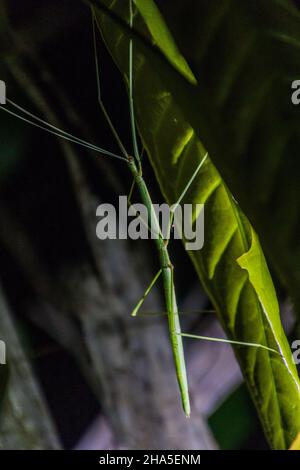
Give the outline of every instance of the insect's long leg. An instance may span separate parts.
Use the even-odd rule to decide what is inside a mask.
[[[96,34],[96,30],[95,26],[97,22],[93,6],[92,8],[91,6],[92,14],[93,40],[94,48],[95,65],[96,73],[97,88],[98,98],[98,103],[111,130],[117,142],[122,153],[127,160],[129,156],[128,153],[114,125],[113,124],[109,114],[102,98],[101,85],[99,69],[98,51],[97,46]]]
[[[64,131],[61,133],[59,128],[55,131],[48,127],[56,127],[45,122],[48,126],[44,126],[19,114],[3,106],[0,106],[0,109],[5,112],[35,127],[45,131],[53,135],[61,138],[64,140],[68,141],[97,152],[110,157],[125,161],[127,160],[123,157],[115,154],[92,144],[87,143],[76,137],[69,134]],[[38,117],[37,120],[41,120]]]
[[[180,204],[185,195],[192,184],[203,165],[208,157],[208,153],[206,151],[206,153],[196,168],[190,179],[187,184],[183,190],[176,203],[175,204],[176,207]]]
[[[278,355],[280,355],[281,354],[277,351],[264,345],[257,343],[246,342],[240,341],[232,340],[221,338],[211,337],[192,334],[184,333],[180,333],[180,336],[190,338],[196,339],[205,340],[213,342],[217,342],[229,344],[240,345],[240,346],[253,347],[260,348],[274,353]]]
[[[199,315],[207,314],[216,313],[215,310],[209,309],[203,309],[205,310],[189,311],[178,311],[178,315],[180,316],[185,315]],[[162,311],[158,312],[150,312],[146,311],[148,312],[141,312],[136,316],[146,316],[144,317],[151,316],[167,316],[168,314],[168,312],[167,311],[163,312]]]
[[[133,42],[130,38],[129,45],[129,101],[130,115],[131,129],[134,155],[137,161],[139,166],[140,172],[142,171],[141,162],[137,141],[136,128],[135,113],[134,109],[133,88]],[[130,26],[132,29],[133,23],[133,7],[132,0],[129,1],[130,8]]]
[[[194,172],[184,188],[178,199],[174,205],[170,208],[170,215],[169,224],[167,232],[167,243],[170,238],[170,234],[174,218],[174,215],[177,208],[186,194],[205,162],[208,157],[208,153],[206,153],[196,168]]]
[[[135,179],[133,179],[130,189],[128,196],[128,204],[130,207],[131,203],[132,196],[136,183]]]
[[[67,132],[60,128],[51,124],[38,116],[27,110],[23,107],[19,105],[11,100],[7,98],[7,100],[5,100],[15,108],[36,121],[61,134],[71,138],[79,142],[97,150],[100,150],[111,155],[116,155],[111,152],[105,150],[96,145],[82,139],[68,132]]]
[[[154,277],[153,279],[145,291],[143,295],[133,310],[131,314],[132,316],[136,316],[138,312],[143,304],[146,298],[150,292],[152,288],[153,287],[160,276],[162,272],[162,269],[160,269]]]

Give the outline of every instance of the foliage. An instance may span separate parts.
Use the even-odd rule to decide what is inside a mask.
[[[246,21],[245,41],[237,41],[227,67],[226,57],[222,57],[224,35],[213,40],[214,26],[231,2],[224,2],[224,9],[217,10],[217,5],[198,1],[203,10],[207,4],[211,22],[205,22],[195,6],[195,12],[206,26],[205,33],[194,41],[186,56],[198,65],[203,57],[214,63],[202,68],[208,72],[196,81],[184,58],[180,54],[162,17],[152,1],[135,1],[147,24],[148,30],[139,16],[135,18],[134,27],[158,46],[173,67],[166,63],[153,48],[145,46],[136,34],[134,44],[135,56],[134,90],[136,111],[140,134],[154,168],[163,193],[169,203],[174,203],[206,152],[203,143],[245,208],[252,204],[251,219],[256,205],[255,198],[245,205],[245,188],[249,188],[249,181],[257,175],[259,180],[263,174],[250,165],[250,175],[242,175],[249,168],[242,159],[247,144],[247,164],[251,156],[261,163],[264,154],[269,160],[279,143],[273,139],[274,128],[270,124],[270,107],[258,120],[265,118],[265,127],[255,125],[256,101],[250,98],[243,81],[232,96],[233,72],[238,75],[240,62],[237,52],[246,53],[240,44],[252,44],[253,22]],[[242,341],[262,343],[277,350],[280,354],[237,346],[235,351],[270,444],[277,449],[288,448],[300,428],[300,409],[299,380],[281,324],[275,290],[257,236],[210,159],[205,164],[185,197],[184,202],[205,203],[206,219],[204,250],[192,253],[192,259],[201,281],[216,309],[221,322],[230,338]],[[105,42],[126,78],[128,68],[128,43],[130,32],[98,9],[97,17]],[[128,18],[128,3],[108,1],[104,3],[124,19]],[[252,9],[240,6],[232,16],[233,23],[238,29],[238,20]],[[256,139],[255,152],[249,134],[250,125],[263,135]],[[219,49],[211,54],[208,45],[219,40]],[[265,222],[256,225],[266,241]],[[214,67],[224,65],[224,72],[215,77]],[[269,177],[265,182],[264,191],[274,184]],[[246,67],[246,78],[256,54],[251,52],[252,63]],[[258,78],[250,86],[258,92]],[[254,74],[260,71],[264,78],[265,68],[257,67]],[[227,33],[234,43],[236,35],[231,31]],[[261,218],[262,211],[257,211],[257,221]],[[261,39],[256,42],[261,48]],[[187,5],[180,2],[182,9]],[[262,17],[259,27],[264,23]],[[278,131],[278,140],[282,133]]]

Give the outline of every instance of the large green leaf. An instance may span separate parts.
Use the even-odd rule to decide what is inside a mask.
[[[291,446],[289,450],[300,450],[300,433],[299,433],[294,441]]]
[[[272,447],[279,449],[288,448],[300,428],[300,399],[298,378],[289,347],[282,329],[275,291],[257,238],[211,161],[207,160],[186,196],[184,202],[205,203],[205,242],[203,250],[190,253],[200,278],[218,313],[220,319],[229,337],[241,341],[261,343],[277,350],[281,355],[257,349],[236,347],[235,351],[250,391],[259,413],[264,429]],[[163,193],[169,203],[175,202],[205,153],[205,149],[184,117],[174,98],[172,84],[167,82],[161,74],[154,54],[148,53],[136,38],[134,62],[134,88],[136,112],[140,133],[154,168]],[[125,76],[128,69],[128,32],[98,9],[97,17],[104,39],[113,57]],[[151,0],[146,2],[136,2],[138,6],[152,6],[151,14],[146,19],[154,41],[159,45],[170,61],[187,78],[191,72],[173,44],[166,46],[166,41],[173,41],[163,21]],[[128,18],[128,2],[106,0],[105,4],[109,6],[124,19]],[[135,17],[135,27],[148,34],[140,17]],[[160,34],[163,41],[160,45]]]
[[[187,89],[188,101],[182,93],[176,93],[176,99],[187,119],[204,142],[223,177],[259,233],[264,247],[293,298],[300,316],[300,239],[299,235],[300,181],[300,106],[293,105],[291,99],[293,81],[300,79],[300,11],[291,0],[261,0],[257,3],[250,0],[216,0],[212,2],[200,0],[171,1],[166,0],[159,2],[174,32],[177,41],[186,58],[192,63],[199,86]],[[174,86],[179,85],[178,77],[173,76]],[[148,2],[138,1],[144,10]],[[150,18],[143,12],[149,23]]]

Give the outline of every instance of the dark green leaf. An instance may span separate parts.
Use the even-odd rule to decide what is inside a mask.
[[[295,437],[300,427],[300,407],[299,380],[281,324],[277,300],[267,266],[256,236],[211,161],[207,160],[185,198],[184,202],[205,203],[205,244],[203,250],[190,253],[199,276],[218,313],[219,318],[230,338],[241,341],[261,343],[277,350],[282,356],[261,350],[237,346],[235,350],[251,394],[272,447],[279,449],[287,448]],[[136,112],[140,133],[154,168],[163,193],[169,203],[175,203],[206,151],[176,103],[174,92],[178,76],[169,66],[164,70],[162,61],[151,50],[147,55],[147,49],[135,39],[135,75],[134,83]],[[99,12],[97,16],[99,25],[109,50],[125,76],[128,69],[128,32],[114,23],[110,17]],[[166,48],[166,38],[171,41],[171,36],[164,31],[165,26],[152,1],[142,2],[144,7],[151,5],[151,14],[145,17],[146,21],[157,23],[150,30],[154,36],[152,40],[167,54],[170,62],[178,69],[180,63],[182,75],[187,76],[190,72],[184,61],[180,58],[174,43]],[[105,1],[122,18],[128,18],[128,2]],[[183,100],[186,106],[195,87],[182,80],[177,89],[186,93]],[[136,16],[134,25],[147,35],[144,24]],[[262,282],[266,282],[270,292],[265,296]],[[160,45],[160,30],[164,42]],[[190,104],[194,111],[195,102]],[[169,82],[164,78],[168,76]]]
[[[185,56],[193,66],[199,87],[185,87],[174,74],[171,88],[184,87],[187,94],[176,92],[176,99],[187,119],[210,152],[213,160],[230,188],[258,232],[264,247],[293,298],[300,314],[300,239],[299,235],[300,179],[300,105],[296,106],[291,102],[292,82],[300,79],[300,12],[291,0],[262,0],[258,2],[234,0],[218,0],[211,2],[201,0],[171,1],[161,2],[167,20],[171,25],[178,43]],[[171,81],[167,73],[163,79]]]

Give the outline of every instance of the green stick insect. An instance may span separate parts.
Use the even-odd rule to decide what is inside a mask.
[[[132,316],[136,316],[148,295],[158,279],[162,276],[166,312],[168,319],[170,339],[183,409],[186,416],[190,416],[190,405],[187,376],[182,337],[194,338],[199,339],[265,349],[278,354],[278,352],[261,344],[249,343],[189,334],[181,331],[174,280],[174,268],[169,255],[168,246],[175,211],[195,179],[207,159],[208,153],[202,159],[194,171],[177,201],[171,206],[167,235],[163,237],[162,232],[147,185],[143,177],[142,159],[138,144],[134,108],[133,77],[133,40],[129,39],[129,101],[130,121],[133,150],[133,157],[126,149],[118,133],[102,100],[96,38],[96,22],[94,12],[92,8],[92,23],[98,97],[100,107],[121,151],[121,155],[109,151],[71,134],[49,123],[7,98],[6,102],[16,110],[9,109],[5,106],[0,106],[0,109],[16,117],[29,124],[56,136],[111,158],[115,158],[125,162],[133,178],[129,199],[130,201],[134,186],[138,188],[140,197],[148,212],[148,221],[143,221],[149,229],[159,235],[154,240],[158,254],[160,268],[141,298],[132,312]],[[130,0],[130,27],[133,27],[133,13],[132,0]]]

